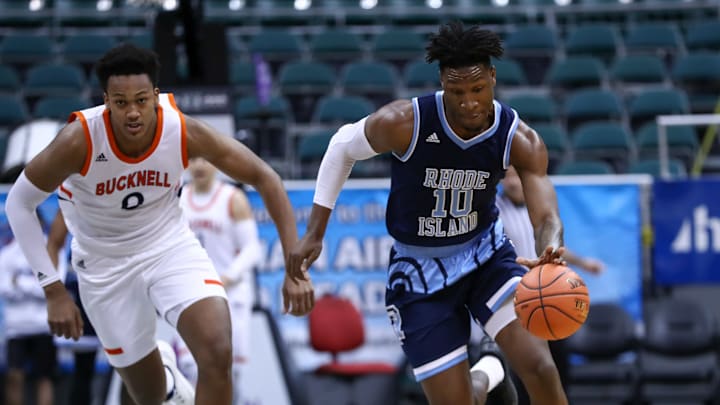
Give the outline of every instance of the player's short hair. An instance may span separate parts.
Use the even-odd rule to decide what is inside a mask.
[[[157,87],[159,76],[160,64],[158,56],[154,51],[138,47],[128,43],[123,43],[109,50],[95,65],[95,72],[103,91],[107,90],[108,79],[112,76],[123,75],[147,74],[153,85],[153,87]]]
[[[440,27],[438,33],[431,35],[429,43],[426,48],[426,61],[430,63],[437,61],[441,70],[445,68],[456,68],[472,66],[481,64],[491,66],[491,57],[500,58],[504,51],[500,37],[494,32],[475,26],[466,29],[461,21],[452,21]]]

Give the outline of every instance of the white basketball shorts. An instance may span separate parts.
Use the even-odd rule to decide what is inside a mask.
[[[224,287],[206,252],[192,234],[180,237],[174,245],[122,257],[109,257],[83,252],[77,245],[73,246],[73,265],[78,271],[80,297],[111,365],[117,368],[130,366],[148,355],[156,346],[156,324],[158,314],[176,328],[180,314],[192,304],[207,297],[218,296],[227,299]]]

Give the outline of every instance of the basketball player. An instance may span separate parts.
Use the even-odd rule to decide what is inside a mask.
[[[48,146],[30,161],[10,191],[5,205],[10,225],[44,291],[48,304],[48,320],[52,334],[76,339],[83,333],[80,313],[60,280],[49,258],[34,208],[56,189],[68,229],[73,236],[72,249],[73,267],[78,275],[81,298],[111,365],[116,368],[134,401],[139,405],[176,404],[231,404],[231,325],[225,290],[206,253],[183,218],[178,196],[181,177],[189,159],[201,156],[239,182],[253,185],[260,193],[276,225],[286,253],[297,241],[296,220],[279,176],[246,147],[197,120],[180,113],[171,94],[160,94],[157,84],[158,59],[155,53],[125,43],[108,51],[97,63],[96,72],[104,93],[104,104],[72,114],[68,123]],[[195,399],[192,387],[176,369],[174,354],[165,343],[159,348],[155,340],[156,312],[177,329],[199,365]],[[311,281],[300,272],[286,274],[284,286],[284,309],[295,315],[305,315],[313,306],[313,291]]]
[[[535,258],[535,239],[532,225],[525,202],[522,185],[517,172],[511,165],[507,170],[505,176],[501,182],[502,190],[496,201],[500,216],[507,236],[512,241],[518,255],[525,258]],[[551,353],[556,364],[564,387],[566,387],[570,365],[568,352],[566,346],[565,340],[548,341]],[[603,263],[595,259],[582,257],[577,255],[566,249],[563,257],[568,264],[576,266],[592,274],[600,274],[604,268]],[[524,389],[520,388],[518,392],[520,405],[526,405],[530,404],[528,396]]]
[[[31,402],[24,398],[26,381],[33,385],[34,403],[38,405],[53,405],[54,379],[57,364],[56,347],[47,324],[47,315],[44,309],[45,301],[42,289],[38,285],[31,269],[16,240],[12,240],[0,250],[0,297],[3,301],[2,312],[4,320],[4,330],[7,341],[7,370],[4,380],[5,391],[3,403],[7,405],[20,405]]]
[[[254,295],[254,269],[260,262],[262,255],[257,228],[248,199],[242,190],[219,180],[216,175],[217,169],[203,158],[194,158],[189,161],[189,171],[192,181],[183,187],[181,197],[181,207],[190,224],[190,227],[205,248],[226,289],[232,322],[234,403],[242,403],[239,382],[241,367],[249,355],[249,327]],[[181,370],[193,381],[196,376],[196,367],[192,358],[181,342],[177,350]]]
[[[427,46],[427,62],[439,61],[442,91],[409,100],[396,100],[357,122],[341,127],[331,140],[319,170],[313,206],[306,233],[291,254],[291,264],[304,269],[318,257],[327,223],[338,195],[356,160],[367,159],[385,152],[392,152],[391,182],[386,221],[389,233],[396,240],[390,254],[386,298],[387,310],[396,333],[430,404],[484,404],[487,391],[499,382],[492,374],[474,372],[467,360],[467,345],[470,333],[470,315],[498,343],[527,388],[536,405],[565,405],[567,401],[546,342],[531,335],[517,320],[511,297],[518,282],[527,269],[540,263],[561,262],[564,250],[561,223],[554,189],[547,175],[547,151],[539,135],[521,120],[515,111],[494,99],[496,76],[490,57],[499,58],[503,52],[499,36],[476,26],[467,29],[458,21],[440,27]],[[537,236],[538,259],[516,262],[516,254],[505,234],[495,206],[496,186],[511,163],[518,169]]]

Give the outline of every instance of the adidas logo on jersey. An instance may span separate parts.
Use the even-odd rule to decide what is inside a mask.
[[[37,277],[39,281],[42,281],[47,278],[47,275],[43,274],[45,273],[39,272],[38,271]]]
[[[86,269],[86,268],[85,264],[84,259],[80,259],[77,263],[76,265],[77,267],[82,269]]]
[[[428,136],[425,140],[426,142],[431,143],[440,143],[440,141],[436,133],[434,132]]]
[[[96,158],[95,161],[98,162],[106,162],[109,160],[105,157],[104,153],[100,153]]]

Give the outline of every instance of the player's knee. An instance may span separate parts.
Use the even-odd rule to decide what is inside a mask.
[[[232,346],[230,336],[226,337],[220,337],[209,341],[200,349],[196,359],[199,373],[209,372],[218,373],[229,374],[232,366]]]
[[[539,381],[551,381],[557,377],[557,370],[551,356],[534,356],[531,361],[528,365],[527,369],[531,377]]]

